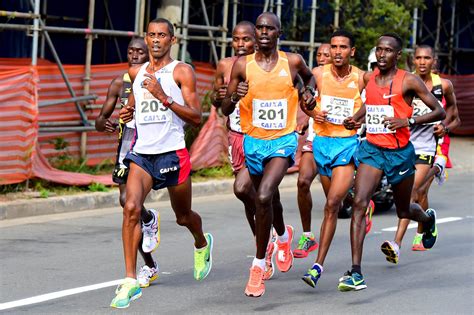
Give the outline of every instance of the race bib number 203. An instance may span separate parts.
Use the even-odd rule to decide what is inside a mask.
[[[137,114],[139,124],[162,123],[170,121],[171,117],[170,118],[171,112],[167,107],[165,107],[162,103],[156,99],[147,99],[140,101],[137,107],[138,115]]]

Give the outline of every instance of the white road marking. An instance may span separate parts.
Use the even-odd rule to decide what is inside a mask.
[[[445,223],[450,222],[462,220],[464,218],[458,217],[446,217],[448,218],[437,219],[437,224]],[[394,232],[397,230],[397,226],[393,227],[391,227],[382,229],[382,231],[389,232]],[[418,223],[415,222],[408,225],[408,229],[418,228]]]
[[[122,279],[106,282],[85,286],[66,290],[49,293],[19,300],[3,303],[0,304],[0,310],[4,310],[24,306],[44,302],[50,300],[61,298],[67,296],[100,289],[108,287],[115,286],[121,283]]]

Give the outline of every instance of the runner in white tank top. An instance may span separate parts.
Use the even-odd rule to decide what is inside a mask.
[[[212,265],[212,251],[213,239],[210,233],[203,234],[200,215],[191,210],[191,185],[190,174],[191,168],[189,155],[185,147],[183,125],[187,123],[197,126],[201,121],[201,112],[199,100],[197,96],[195,74],[189,65],[172,60],[170,56],[171,47],[176,41],[173,25],[167,19],[157,18],[149,23],[145,40],[148,48],[150,62],[142,67],[129,69],[129,73],[133,83],[133,93],[129,99],[129,103],[120,112],[120,117],[125,123],[131,120],[135,112],[136,130],[136,140],[132,151],[125,157],[124,162],[130,169],[126,188],[127,194],[123,214],[123,241],[126,273],[124,281],[116,290],[116,296],[109,305],[115,308],[127,308],[132,300],[139,298],[142,294],[137,278],[136,269],[137,249],[141,238],[139,216],[141,204],[152,189],[168,188],[172,208],[175,213],[177,223],[188,228],[194,238],[194,279],[203,280],[210,272]]]

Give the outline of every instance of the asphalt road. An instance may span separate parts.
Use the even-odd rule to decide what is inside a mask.
[[[176,225],[169,203],[164,202],[151,205],[161,210],[162,243],[154,254],[160,266],[161,277],[151,286],[143,291],[143,296],[132,303],[126,313],[195,314],[247,313],[259,312],[276,314],[311,313],[366,313],[421,314],[472,313],[474,290],[474,250],[473,172],[465,168],[451,171],[448,182],[442,187],[434,185],[431,192],[431,205],[438,210],[438,218],[458,218],[439,225],[439,241],[429,252],[411,252],[410,247],[415,230],[408,230],[399,265],[388,264],[380,250],[380,243],[393,237],[394,232],[383,230],[397,225],[394,211],[375,214],[373,231],[367,236],[364,249],[363,271],[368,287],[365,291],[341,293],[337,289],[338,279],[350,266],[349,219],[340,219],[335,237],[324,267],[325,271],[315,290],[300,279],[317,255],[314,251],[308,258],[296,260],[291,270],[284,274],[277,271],[271,280],[266,282],[266,294],[260,298],[248,298],[243,293],[255,249],[252,236],[244,218],[243,207],[232,195],[212,196],[194,200],[194,207],[202,216],[205,230],[211,232],[215,238],[213,269],[203,282],[193,280],[193,241],[187,230]],[[108,307],[114,295],[115,285],[107,282],[123,278],[123,264],[121,240],[121,211],[117,209],[96,210],[0,222],[0,312],[38,314],[63,313],[98,314],[117,312]],[[286,223],[294,225],[297,239],[302,231],[296,204],[296,188],[282,190]],[[318,237],[322,214],[323,195],[318,183],[313,188],[313,227]]]

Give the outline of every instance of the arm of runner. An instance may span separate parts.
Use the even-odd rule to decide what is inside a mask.
[[[225,97],[222,102],[222,111],[224,115],[228,116],[233,112],[238,101],[247,94],[248,90],[248,82],[244,82],[246,81],[245,73],[246,59],[245,57],[240,57],[234,64],[232,68],[230,81],[227,87],[227,92]]]
[[[403,95],[407,95],[405,99],[406,104],[411,104],[414,95],[416,95],[432,110],[431,112],[415,118],[415,124],[424,124],[444,119],[446,115],[445,112],[433,94],[427,89],[425,84],[419,77],[409,73],[407,73],[403,82]],[[387,128],[393,131],[400,128],[409,127],[409,118],[384,117],[384,123],[386,124]]]
[[[441,124],[437,124],[434,128],[434,132],[437,137],[442,137],[450,132],[460,126],[461,122],[459,116],[456,99],[453,86],[450,80],[442,79],[442,86],[446,104],[446,117]]]
[[[196,88],[196,77],[194,72],[190,65],[183,63],[177,65],[173,74],[176,83],[180,86],[184,101],[184,104],[179,104],[174,101],[173,103],[169,104],[168,108],[172,110],[184,121],[194,126],[199,126],[201,122],[201,107]],[[166,99],[158,99],[161,101],[166,101]]]
[[[129,95],[128,97],[127,106],[124,107],[120,110],[119,115],[120,119],[125,123],[127,123],[131,121],[133,119],[134,115],[135,105],[135,101],[133,93],[133,90]]]
[[[347,117],[343,122],[344,127],[349,130],[358,129],[360,128],[363,122],[364,122],[366,109],[365,104],[363,104],[359,110],[351,117]]]
[[[226,65],[224,60],[220,60],[218,64],[216,70],[213,88],[213,92],[211,95],[211,102],[214,106],[218,108],[222,105],[222,101],[225,97],[227,90],[227,84],[225,84],[224,77],[224,72]]]
[[[295,66],[296,72],[301,78],[303,82],[304,86],[304,91],[302,97],[303,101],[305,105],[308,110],[312,110],[316,106],[316,102],[314,98],[315,96],[315,79],[311,71],[307,66],[302,56],[298,54],[291,54],[291,65]]]
[[[116,129],[118,125],[117,121],[113,120],[110,118],[113,113],[123,85],[123,79],[121,76],[112,80],[107,93],[106,99],[102,107],[100,112],[95,121],[95,127],[97,131],[113,133]]]

